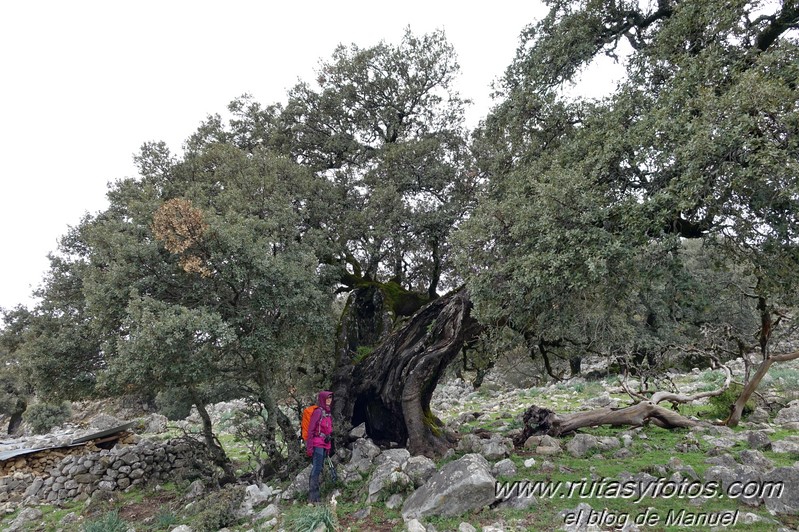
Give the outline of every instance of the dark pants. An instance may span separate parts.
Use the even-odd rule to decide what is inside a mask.
[[[312,458],[312,468],[309,481],[309,502],[320,502],[320,478],[324,465],[326,454],[326,449],[319,447],[314,447]]]

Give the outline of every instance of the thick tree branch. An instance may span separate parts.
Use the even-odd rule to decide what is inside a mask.
[[[796,28],[799,21],[799,2],[796,0],[784,0],[782,10],[775,16],[769,17],[770,23],[766,28],[757,35],[755,45],[758,50],[765,51],[785,32],[792,28]]]
[[[760,383],[774,362],[782,362],[799,359],[799,350],[794,352],[778,355],[773,355],[769,356],[762,361],[754,375],[746,384],[740,396],[732,407],[730,415],[725,422],[726,426],[733,427],[737,426],[741,419],[744,407],[751,396],[757,389]]]

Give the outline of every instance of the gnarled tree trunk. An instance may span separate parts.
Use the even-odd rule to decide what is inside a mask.
[[[530,436],[546,434],[553,436],[561,436],[575,431],[581,428],[605,425],[638,427],[650,422],[664,428],[689,428],[700,424],[677,413],[648,401],[644,401],[628,407],[617,409],[607,407],[587,412],[560,415],[550,410],[534,406],[529,407],[523,415],[524,427],[523,433],[515,440],[515,445],[522,445]]]
[[[340,328],[337,367],[333,378],[334,406],[334,419],[355,426],[365,421],[369,436],[378,441],[392,441],[407,447],[412,454],[441,455],[451,443],[443,429],[443,423],[431,413],[430,404],[432,394],[445,368],[457,355],[465,343],[479,333],[480,327],[470,314],[472,305],[464,288],[428,303],[391,333],[382,336],[382,341],[368,353],[353,336],[376,338],[374,334],[359,329],[356,322],[362,314],[359,310],[363,304],[371,305],[371,311],[383,316],[393,314],[385,305],[386,301],[373,291],[353,292]],[[376,318],[371,323],[386,324],[386,318]]]

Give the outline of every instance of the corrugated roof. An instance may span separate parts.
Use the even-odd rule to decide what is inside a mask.
[[[106,437],[112,435],[116,433],[122,432],[134,426],[136,422],[129,422],[129,423],[95,433],[91,434],[72,440],[71,444],[77,444],[89,442],[89,441]]]
[[[18,449],[0,452],[0,462],[6,461],[16,457],[23,456],[43,451],[76,447],[85,445],[89,442],[123,432],[135,425],[135,422],[130,422],[123,425],[84,436],[73,440],[70,444],[45,447]]]

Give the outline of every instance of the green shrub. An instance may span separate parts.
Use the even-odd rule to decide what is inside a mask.
[[[365,360],[369,356],[371,355],[375,348],[371,346],[358,346],[357,351],[354,358],[353,357],[353,362],[357,364]]]
[[[100,519],[88,522],[84,526],[84,532],[126,532],[130,526],[125,521],[121,519],[116,511],[113,511],[108,513]]]
[[[729,416],[732,407],[743,391],[743,387],[737,384],[733,384],[721,394],[710,398],[709,402],[710,408],[709,414],[718,419],[725,419]],[[751,399],[745,404],[741,417],[744,417],[754,412],[756,405],[755,400]]]
[[[50,431],[54,427],[63,423],[69,419],[71,415],[71,409],[68,402],[64,402],[60,404],[38,403],[31,405],[25,412],[24,417],[35,434],[44,434]]]
[[[243,486],[230,486],[209,494],[203,501],[201,505],[203,510],[197,514],[196,519],[198,525],[192,528],[201,532],[215,532],[219,530],[236,524],[238,520],[235,514],[244,498],[244,490]]]
[[[178,522],[178,518],[175,514],[168,510],[162,510],[156,517],[155,525],[160,529],[170,529]]]
[[[287,517],[288,529],[297,532],[313,532],[324,526],[323,530],[330,532],[338,530],[338,524],[335,513],[330,507],[322,505],[300,507]]]

